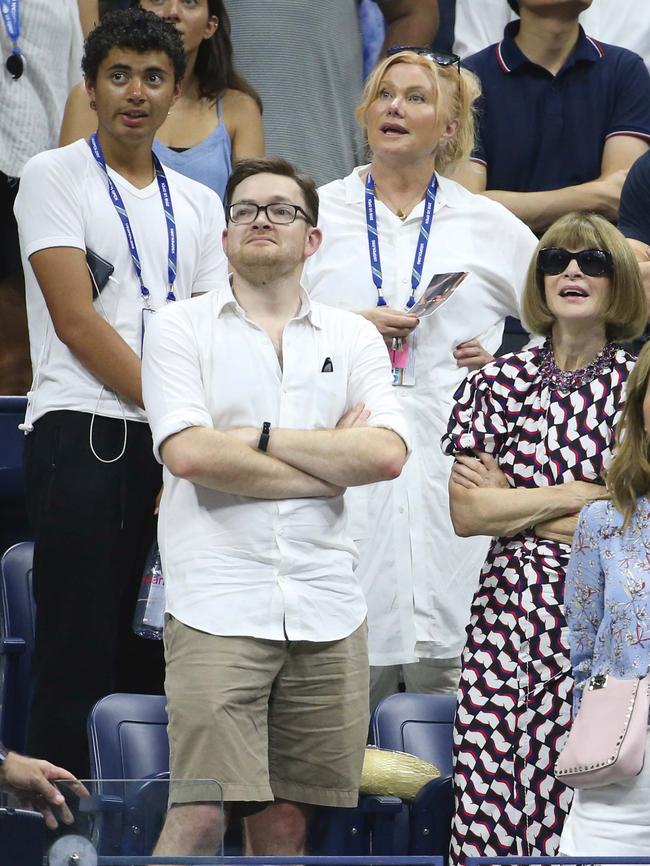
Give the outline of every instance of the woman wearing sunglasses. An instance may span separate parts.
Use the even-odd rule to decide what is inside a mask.
[[[615,343],[640,335],[646,321],[646,304],[638,267],[623,236],[601,216],[571,213],[554,223],[542,237],[530,266],[523,302],[523,317],[530,330],[547,338],[542,346],[500,358],[471,374],[458,392],[442,447],[456,458],[449,486],[452,517],[456,531],[463,536],[486,535],[493,537],[474,600],[464,653],[454,740],[456,809],[451,850],[456,863],[474,854],[534,856],[555,854],[573,793],[554,778],[553,768],[571,717],[572,681],[563,604],[565,572],[579,512],[584,504],[607,496],[601,478],[612,449],[614,428],[623,405],[625,384],[635,360]]]
[[[233,162],[243,158],[264,155],[264,143],[260,99],[251,86],[234,69],[229,19],[222,0],[133,0],[132,5],[136,5],[165,19],[177,29],[182,38],[187,60],[181,96],[171,109],[169,116],[158,131],[153,150],[164,165],[210,187],[223,199]],[[80,83],[69,95],[60,135],[60,146],[88,136],[97,128],[97,117],[89,105],[85,87]]]
[[[456,691],[460,671],[460,656],[472,597],[487,549],[486,539],[456,539],[449,517],[447,485],[452,462],[439,448],[456,389],[470,368],[483,365],[499,347],[506,315],[518,315],[525,274],[537,239],[527,227],[504,208],[446,178],[443,173],[472,150],[474,139],[473,107],[480,90],[475,76],[459,67],[455,56],[400,49],[381,61],[369,77],[357,116],[366,132],[372,162],[319,189],[323,246],[307,263],[302,283],[316,300],[360,312],[378,328],[392,353],[396,391],[416,444],[400,479],[348,493],[353,533],[361,554],[357,574],[367,594],[372,704],[398,689],[401,674],[409,692]],[[423,298],[431,301],[423,313]]]

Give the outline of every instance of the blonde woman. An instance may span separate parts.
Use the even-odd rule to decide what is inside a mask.
[[[350,175],[321,188],[319,225],[323,231],[323,247],[307,262],[303,283],[314,299],[359,312],[375,325],[391,348],[401,340],[404,352],[395,361],[395,389],[415,442],[412,456],[399,479],[347,494],[360,556],[357,573],[367,597],[371,672],[371,704],[397,690],[401,675],[409,692],[456,691],[470,603],[487,547],[486,539],[456,539],[449,517],[447,483],[452,462],[439,448],[456,389],[468,371],[489,361],[499,346],[506,315],[517,315],[527,267],[537,241],[531,231],[501,205],[471,193],[443,174],[472,150],[474,138],[473,106],[480,90],[475,76],[459,67],[455,56],[403,49],[381,61],[369,77],[357,116],[364,128],[372,155],[370,164],[355,168]],[[454,274],[442,282],[449,290],[431,315],[419,318],[409,312],[439,274]]]
[[[523,318],[530,330],[547,338],[542,346],[498,359],[471,375],[458,392],[443,447],[456,458],[449,486],[452,518],[460,535],[493,536],[474,600],[464,653],[454,738],[455,760],[454,781],[456,804],[451,851],[454,863],[472,855],[527,856],[555,855],[573,793],[552,775],[557,753],[570,722],[572,681],[563,604],[565,574],[578,515],[583,505],[606,494],[600,478],[612,449],[614,427],[623,406],[625,383],[635,360],[614,342],[631,339],[644,329],[646,306],[638,267],[623,236],[601,216],[573,212],[555,222],[542,237],[530,266],[523,302]]]
[[[576,532],[571,559],[567,571],[565,600],[572,668],[575,682],[573,698],[574,716],[579,707],[585,683],[594,675],[608,674],[627,679],[646,676],[650,662],[650,440],[650,345],[646,344],[628,380],[626,402],[617,431],[618,448],[607,476],[611,501],[595,502],[582,511]],[[576,792],[568,819],[565,824],[560,847],[563,854],[579,856],[647,856],[650,844],[650,747],[646,746],[646,761],[640,775],[628,781]]]

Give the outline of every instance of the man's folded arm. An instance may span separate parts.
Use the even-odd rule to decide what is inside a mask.
[[[220,492],[261,499],[307,498],[335,496],[342,492],[342,487],[322,480],[252,447],[220,431],[205,427],[192,426],[165,438],[160,448],[162,460],[172,475]]]

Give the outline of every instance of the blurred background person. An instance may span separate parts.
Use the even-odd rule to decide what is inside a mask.
[[[236,160],[264,154],[264,140],[260,100],[255,90],[235,71],[230,33],[230,23],[222,0],[196,0],[190,3],[179,0],[139,0],[138,5],[170,22],[181,35],[187,59],[187,68],[182,84],[181,96],[158,131],[153,149],[164,165],[211,187],[223,200],[227,179]],[[83,85],[78,85],[69,96],[60,136],[61,146],[92,134],[97,124]]]
[[[543,345],[495,360],[470,376],[459,389],[442,447],[456,459],[449,486],[452,517],[457,534],[493,536],[473,603],[465,648],[454,734],[455,802],[451,854],[454,864],[471,855],[518,856],[555,855],[573,792],[552,775],[560,743],[570,724],[572,681],[563,604],[565,574],[579,511],[584,504],[607,495],[600,479],[612,451],[615,425],[623,406],[625,383],[635,359],[614,342],[637,337],[646,322],[646,304],[638,267],[625,238],[601,216],[573,213],[561,218],[543,235],[530,266],[523,303],[523,318],[532,332],[547,337]]]
[[[588,34],[596,39],[625,47],[643,57],[646,65],[650,70],[650,17],[647,13],[647,0],[593,0],[591,6],[580,14],[580,22]],[[515,19],[519,13],[519,3],[515,0],[482,0],[478,3],[474,0],[442,0],[441,6],[455,5],[455,28],[453,50],[463,58],[499,41],[507,24]]]
[[[232,25],[232,39],[238,66],[261,95],[264,106],[266,149],[268,153],[283,156],[322,185],[347,173],[363,159],[363,144],[353,115],[359,102],[363,84],[363,54],[359,15],[359,0],[339,0],[323,3],[304,0],[224,0]],[[386,27],[385,46],[404,45],[430,45],[437,31],[438,21],[437,0],[374,0],[383,15]]]
[[[623,680],[646,676],[650,662],[647,640],[647,625],[650,618],[650,566],[648,562],[650,543],[650,389],[650,346],[645,346],[627,382],[625,406],[616,433],[618,446],[607,475],[607,486],[612,500],[592,503],[581,512],[566,578],[565,604],[574,686],[573,702],[574,718],[579,709],[585,686],[593,676],[610,674]],[[562,834],[560,849],[563,855],[644,857],[650,848],[650,763],[647,743],[645,762],[640,774],[626,781],[588,789],[577,789]]]
[[[518,0],[519,20],[508,24],[501,41],[467,58],[464,64],[478,76],[482,85],[477,146],[470,160],[458,167],[453,176],[474,192],[480,192],[504,204],[539,234],[557,218],[572,210],[583,209],[601,213],[612,221],[617,220],[621,190],[628,168],[650,147],[650,74],[637,54],[615,45],[598,43],[586,35],[579,23],[579,13],[592,5],[590,0]]]
[[[97,0],[58,0],[54,4],[46,0],[23,0],[22,3],[3,3],[0,18],[0,54],[2,58],[0,78],[0,222],[2,229],[0,244],[0,394],[25,394],[30,386],[31,379],[23,278],[16,222],[12,212],[24,164],[35,154],[56,146],[66,97],[71,87],[81,80],[82,33],[80,15],[86,24],[97,17]]]
[[[395,390],[414,437],[413,455],[399,479],[347,494],[355,537],[361,553],[357,572],[367,598],[371,670],[371,704],[398,689],[401,674],[409,691],[456,691],[470,602],[487,549],[487,539],[457,539],[449,518],[447,485],[452,462],[437,446],[451,411],[453,393],[470,369],[488,362],[500,344],[505,315],[517,314],[526,272],[536,241],[531,231],[502,206],[474,194],[442,175],[471,151],[474,141],[473,107],[479,92],[478,81],[451,56],[404,51],[380,61],[368,80],[358,117],[366,133],[373,161],[320,189],[323,245],[307,264],[302,285],[319,301],[360,312],[375,325],[390,347],[393,340],[402,340],[410,358],[411,372]],[[467,275],[437,311],[421,320],[409,313],[410,305],[425,292],[435,274]],[[371,261],[368,241],[375,243],[376,255]]]

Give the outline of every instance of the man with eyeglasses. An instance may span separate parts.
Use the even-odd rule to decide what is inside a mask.
[[[399,476],[407,454],[407,432],[394,395],[388,354],[377,330],[362,317],[311,301],[300,285],[303,263],[319,248],[318,197],[313,179],[297,174],[289,163],[276,158],[240,161],[228,183],[224,246],[233,271],[231,285],[212,295],[162,311],[147,330],[143,366],[143,391],[157,456],[164,465],[165,486],[161,506],[159,535],[167,592],[165,639],[171,771],[170,809],[155,855],[212,855],[230,815],[246,815],[247,853],[301,855],[312,805],[356,806],[368,719],[368,673],[366,605],[353,573],[357,554],[347,528],[343,489]],[[224,813],[208,792],[184,785],[183,778],[217,778],[223,786]]]

